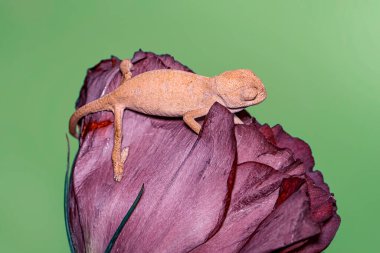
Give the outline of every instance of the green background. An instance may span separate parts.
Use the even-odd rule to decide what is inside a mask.
[[[378,184],[380,173],[379,167],[380,83],[379,79],[380,57],[380,1],[238,1],[178,1],[73,1],[28,1],[0,0],[0,76],[1,80],[0,169],[0,252],[69,252],[63,217],[63,186],[67,151],[65,137],[69,117],[74,110],[74,104],[88,68],[111,55],[129,59],[138,48],[159,53],[168,53],[200,74],[210,76],[229,69],[248,68],[260,76],[267,88],[268,98],[264,103],[249,110],[262,122],[280,123],[288,132],[305,140],[311,145],[316,162],[316,168],[322,171],[336,198],[342,222],[334,241],[326,252],[375,252],[380,236],[379,223],[380,204]],[[74,152],[78,143],[71,138]]]

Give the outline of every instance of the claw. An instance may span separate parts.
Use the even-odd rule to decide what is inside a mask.
[[[122,175],[114,175],[114,179],[116,182],[120,182],[122,178]]]

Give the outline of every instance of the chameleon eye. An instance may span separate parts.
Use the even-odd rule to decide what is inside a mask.
[[[250,88],[246,88],[242,89],[241,96],[242,100],[249,101],[254,100],[256,98],[257,94],[257,90],[255,88],[249,87]]]

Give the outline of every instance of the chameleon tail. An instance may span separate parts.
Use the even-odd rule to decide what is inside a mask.
[[[77,126],[79,120],[83,117],[91,113],[93,113],[106,110],[109,111],[113,111],[108,102],[109,100],[108,96],[107,95],[91,102],[86,104],[75,111],[71,117],[69,123],[69,130],[70,134],[74,136],[76,138],[80,137],[79,136],[76,130],[76,126]]]

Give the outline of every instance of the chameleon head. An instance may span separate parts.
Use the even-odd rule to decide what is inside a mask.
[[[236,112],[242,110],[246,107],[254,105],[259,103],[263,101],[266,97],[266,91],[264,86],[260,79],[250,70],[242,69],[237,70],[228,71],[221,74],[215,77],[215,85],[216,91],[225,106],[229,108],[231,112]]]

